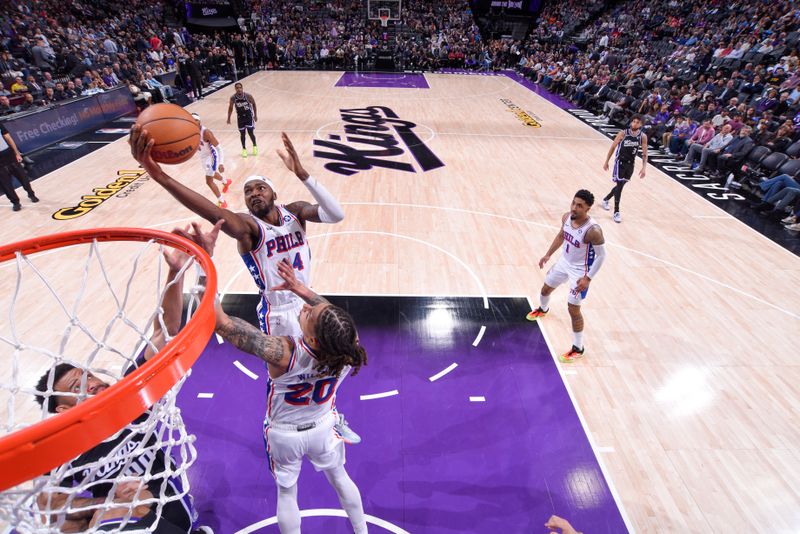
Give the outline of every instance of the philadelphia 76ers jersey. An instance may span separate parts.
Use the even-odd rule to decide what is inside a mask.
[[[563,224],[563,238],[564,236],[562,261],[566,263],[570,268],[577,271],[581,271],[585,274],[594,261],[594,250],[591,243],[586,242],[585,237],[587,231],[597,223],[591,217],[578,228],[574,228],[571,223],[571,219],[567,217]]]
[[[338,377],[320,375],[314,368],[317,363],[312,349],[307,345],[302,337],[291,337],[294,347],[286,373],[268,382],[266,423],[300,425],[315,422],[335,409],[335,397],[339,386],[351,369],[347,365]]]
[[[262,300],[269,306],[283,306],[296,301],[298,297],[289,291],[270,291],[270,288],[281,285],[284,281],[278,273],[278,263],[285,258],[294,269],[297,279],[308,287],[310,283],[310,261],[311,255],[305,231],[298,218],[283,206],[277,206],[280,213],[281,225],[273,226],[255,217],[259,230],[259,239],[256,247],[251,251],[241,255],[262,295]]]

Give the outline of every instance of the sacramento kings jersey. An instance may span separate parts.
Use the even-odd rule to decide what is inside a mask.
[[[249,94],[245,93],[240,97],[236,94],[232,97],[237,115],[239,121],[243,121],[246,119],[252,119],[253,113],[252,105],[248,98]]]
[[[338,377],[320,375],[314,368],[317,362],[313,355],[313,351],[305,342],[302,337],[291,337],[294,345],[287,372],[278,378],[272,379],[268,382],[266,423],[300,425],[317,421],[335,408],[335,397],[339,386],[351,369],[347,365]]]
[[[593,245],[585,241],[586,232],[597,223],[590,217],[580,228],[573,228],[569,217],[563,222],[563,237],[564,237],[562,261],[566,262],[571,269],[581,271],[585,274],[593,263],[595,255]]]
[[[296,301],[298,297],[289,291],[270,291],[270,288],[283,284],[283,280],[278,273],[278,263],[286,258],[294,268],[297,279],[306,286],[310,286],[310,263],[311,255],[304,228],[295,215],[282,206],[276,206],[280,213],[281,226],[273,226],[255,217],[259,230],[259,240],[257,246],[251,251],[241,256],[261,293],[263,302],[268,306],[282,306]]]
[[[624,163],[633,163],[638,154],[638,152],[642,142],[642,132],[641,128],[635,136],[630,129],[626,129],[622,141],[618,144],[615,155],[617,161]]]

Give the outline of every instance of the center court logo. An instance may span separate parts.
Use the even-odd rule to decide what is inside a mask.
[[[145,171],[141,169],[135,170],[123,170],[117,171],[117,179],[103,187],[93,189],[91,194],[82,196],[79,203],[75,206],[62,208],[53,214],[52,218],[58,220],[69,220],[78,218],[90,212],[99,206],[104,202],[135,182],[145,175]]]
[[[371,106],[366,108],[348,109],[340,109],[341,118],[344,123],[345,142],[341,142],[343,136],[332,134],[328,135],[329,140],[314,139],[314,146],[329,150],[314,150],[314,156],[335,161],[325,164],[325,168],[333,172],[348,176],[377,166],[412,173],[417,172],[412,164],[390,159],[404,154],[408,150],[424,172],[439,168],[445,165],[424,143],[413,130],[417,127],[416,123],[400,119],[394,111],[385,106]],[[365,145],[361,149],[352,145]],[[401,142],[405,147],[400,146]]]

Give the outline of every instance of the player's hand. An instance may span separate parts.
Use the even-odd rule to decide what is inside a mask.
[[[254,122],[257,122],[258,120],[258,118],[255,114],[254,116]]]
[[[645,178],[646,173],[646,169],[643,167],[640,172],[639,175],[640,178],[643,179]]]
[[[222,164],[220,165],[219,165],[218,169],[220,173],[224,173],[225,171],[224,165]]]
[[[545,524],[544,526],[549,529],[560,529],[562,532],[562,534],[576,534],[575,530],[567,520],[556,515],[552,515]]]
[[[22,163],[23,161],[23,156],[19,153],[16,154],[16,159],[17,163]]]
[[[272,291],[295,291],[305,286],[296,278],[294,270],[288,259],[284,259],[278,263],[278,273],[285,282],[269,289]]]
[[[603,166],[603,170],[606,171],[610,170],[609,169],[609,165],[608,162],[605,162]]]
[[[281,136],[285,150],[285,152],[280,150],[275,150],[288,169],[292,172],[299,178],[303,180],[307,179],[309,175],[305,170],[300,163],[299,158],[291,141],[286,133],[282,132]]]
[[[144,169],[154,180],[158,181],[160,177],[160,173],[161,169],[159,164],[153,160],[151,153],[152,148],[155,143],[149,133],[138,125],[134,125],[131,130],[128,142],[131,148],[131,153],[134,159],[141,164]]]
[[[545,255],[540,259],[538,264],[540,269],[542,269],[546,263],[550,260],[550,255]]]
[[[578,280],[576,284],[576,288],[575,288],[577,293],[580,293],[584,291],[589,287],[591,280],[588,276],[584,276]]]
[[[132,502],[135,498],[139,501],[153,497],[152,493],[143,485],[143,481],[139,480],[132,480],[115,484],[114,502]],[[138,499],[137,498],[137,491],[138,493]]]
[[[227,120],[227,124],[231,124],[231,121],[229,117]]]
[[[193,232],[188,231],[189,225],[184,229],[176,228],[173,232],[198,244],[212,257],[221,227],[225,224],[225,219],[219,219],[209,232],[203,232],[198,222],[193,222],[191,225]]]

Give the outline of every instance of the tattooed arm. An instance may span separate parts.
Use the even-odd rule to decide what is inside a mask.
[[[217,300],[216,309],[216,333],[241,350],[257,357],[269,364],[284,369],[288,364],[292,349],[290,338],[279,336],[268,336],[260,330],[241,318],[228,316],[223,310],[221,304]]]

